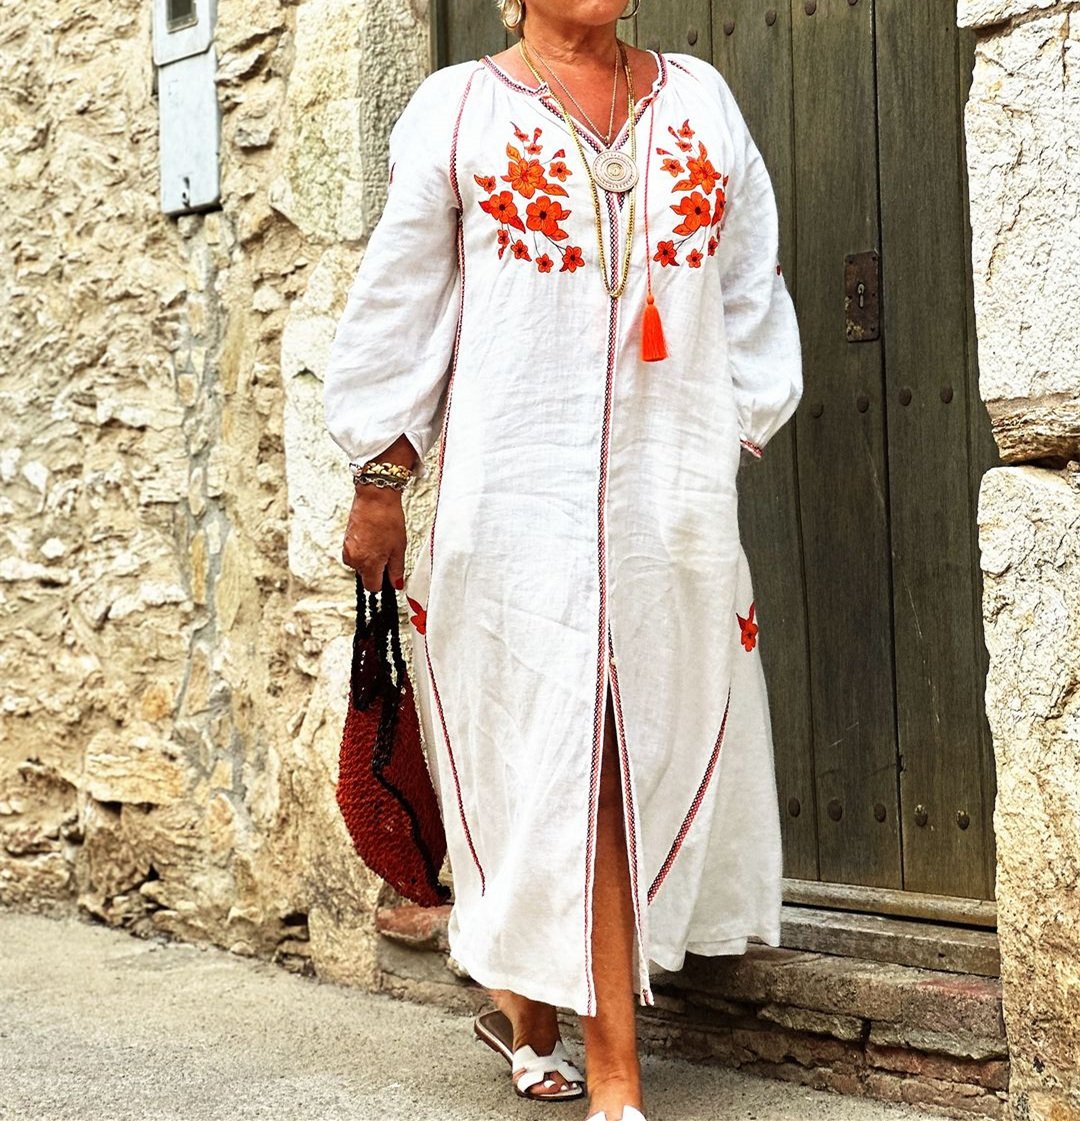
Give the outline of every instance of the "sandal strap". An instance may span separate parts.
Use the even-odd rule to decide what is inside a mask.
[[[568,1082],[584,1082],[585,1076],[571,1060],[563,1042],[559,1039],[550,1054],[540,1056],[531,1046],[526,1044],[514,1051],[512,1063],[516,1087],[523,1093],[534,1085],[543,1081],[547,1073],[558,1073]]]

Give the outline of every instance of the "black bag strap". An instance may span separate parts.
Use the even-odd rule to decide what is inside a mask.
[[[351,672],[352,704],[359,711],[365,711],[374,700],[381,701],[380,719],[373,752],[373,765],[378,772],[388,764],[392,750],[401,698],[408,676],[401,646],[397,594],[385,567],[382,586],[379,592],[370,592],[364,587],[360,574],[356,575],[357,613]]]

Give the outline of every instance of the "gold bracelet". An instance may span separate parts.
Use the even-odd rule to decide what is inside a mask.
[[[408,483],[404,480],[391,478],[387,476],[378,475],[356,474],[353,479],[356,489],[363,485],[372,485],[378,488],[390,488],[399,491],[403,491]]]
[[[412,471],[407,467],[387,461],[368,461],[362,464],[354,461],[349,464],[355,482],[360,476],[389,478],[401,481],[404,486],[412,477]]]

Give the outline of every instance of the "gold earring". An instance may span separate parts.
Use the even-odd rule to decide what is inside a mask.
[[[524,18],[524,5],[523,0],[503,0],[501,7],[501,15],[503,24],[506,29],[510,31],[516,31],[521,25]],[[512,11],[515,17],[511,20],[508,16]]]

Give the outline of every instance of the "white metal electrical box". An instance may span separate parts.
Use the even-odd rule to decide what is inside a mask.
[[[153,57],[158,70],[161,208],[168,215],[214,208],[220,204],[220,115],[215,84],[216,58],[212,42],[218,0],[153,0]]]

